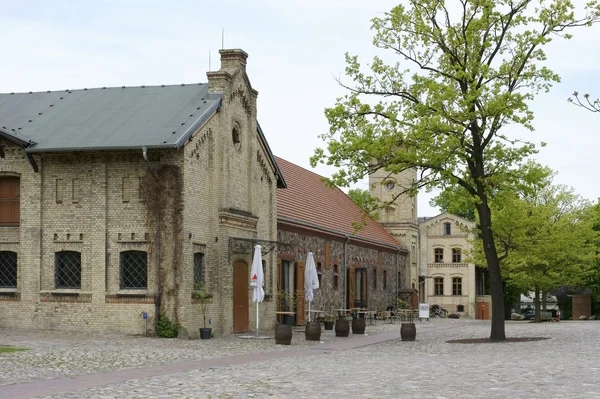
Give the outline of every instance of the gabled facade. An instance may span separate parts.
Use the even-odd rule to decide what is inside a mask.
[[[365,216],[359,207],[340,189],[329,187],[322,181],[322,177],[290,162],[277,157],[277,162],[286,180],[287,188],[277,191],[277,217],[278,241],[287,244],[278,248],[277,289],[297,294],[298,301],[295,310],[296,324],[305,324],[303,284],[304,269],[307,252],[313,252],[322,289],[334,290],[341,308],[368,308],[374,310],[385,310],[386,306],[395,304],[395,296],[405,294],[406,282],[406,262],[408,251],[380,224]],[[383,309],[374,309],[376,298],[380,306],[385,305]],[[356,224],[362,224],[361,229],[356,229]]]
[[[420,260],[420,275],[424,277],[424,283],[420,295],[420,302],[440,305],[451,313],[457,313],[462,316],[476,318],[476,294],[475,265],[467,260],[467,255],[471,250],[472,231],[475,223],[446,212],[431,218],[419,218],[420,240]]]
[[[247,331],[254,321],[248,282],[253,244],[277,240],[276,189],[286,185],[257,122],[256,93],[245,71],[247,55],[243,50],[221,50],[221,70],[207,73],[208,83],[170,86],[102,88],[33,93],[0,94],[0,325],[27,328],[108,330],[139,334],[153,329],[158,312],[181,324],[197,337],[202,318],[193,292],[203,284],[213,297],[206,320],[217,333]],[[275,252],[263,254],[268,276],[276,266]],[[274,311],[268,303],[260,309],[267,315]],[[262,328],[270,327],[272,319],[264,318]]]

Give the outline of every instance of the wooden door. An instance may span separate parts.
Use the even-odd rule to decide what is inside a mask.
[[[348,289],[348,302],[346,305],[348,309],[352,308],[354,307],[355,295],[355,268],[350,268],[347,273]]]
[[[489,320],[489,304],[486,302],[478,302],[477,305],[477,313],[476,318],[478,319],[485,320]]]
[[[233,332],[236,333],[247,332],[249,324],[249,275],[248,264],[244,261],[236,261],[233,266]]]
[[[296,325],[305,325],[305,309],[304,286],[304,280],[305,262],[296,262],[295,275],[295,286],[297,302],[296,303]]]

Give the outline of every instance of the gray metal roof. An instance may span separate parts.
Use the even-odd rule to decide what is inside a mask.
[[[103,88],[58,91],[0,94],[0,135],[26,147],[28,152],[90,150],[107,149],[125,149],[145,147],[179,148],[217,109],[221,102],[221,95],[208,93],[208,84],[179,85]]]

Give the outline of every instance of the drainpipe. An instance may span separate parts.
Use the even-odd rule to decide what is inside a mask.
[[[396,305],[397,303],[398,294],[399,288],[399,275],[398,271],[399,267],[399,256],[401,249],[402,248],[398,247],[396,253],[395,265],[396,271],[396,279],[395,277],[396,282],[395,299],[395,303],[392,305]]]
[[[155,277],[155,291],[154,295],[155,313],[155,332],[157,327],[160,310],[161,291],[160,288],[160,264],[161,236],[160,232],[161,230],[161,216],[160,207],[157,207],[155,216],[156,220],[156,227],[155,252],[155,262],[156,266]],[[159,183],[158,178],[152,169],[147,154],[147,149],[144,145],[142,148],[143,157],[146,162],[147,170],[157,183]]]
[[[346,242],[344,242],[344,291],[344,301],[343,306],[347,306],[348,305],[347,300],[347,293],[348,279],[349,279],[348,275],[347,254],[347,247],[349,243],[351,237],[347,234],[345,234],[346,240]]]

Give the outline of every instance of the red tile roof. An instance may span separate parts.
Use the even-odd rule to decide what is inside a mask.
[[[275,157],[277,163],[287,184],[287,189],[277,189],[277,213],[278,221],[285,222],[341,235],[347,234],[358,239],[385,246],[401,247],[401,244],[378,223],[369,218],[365,218],[366,225],[356,232],[353,223],[361,223],[363,219],[363,212],[343,191],[336,187],[328,187],[322,180],[321,176],[281,158]]]

